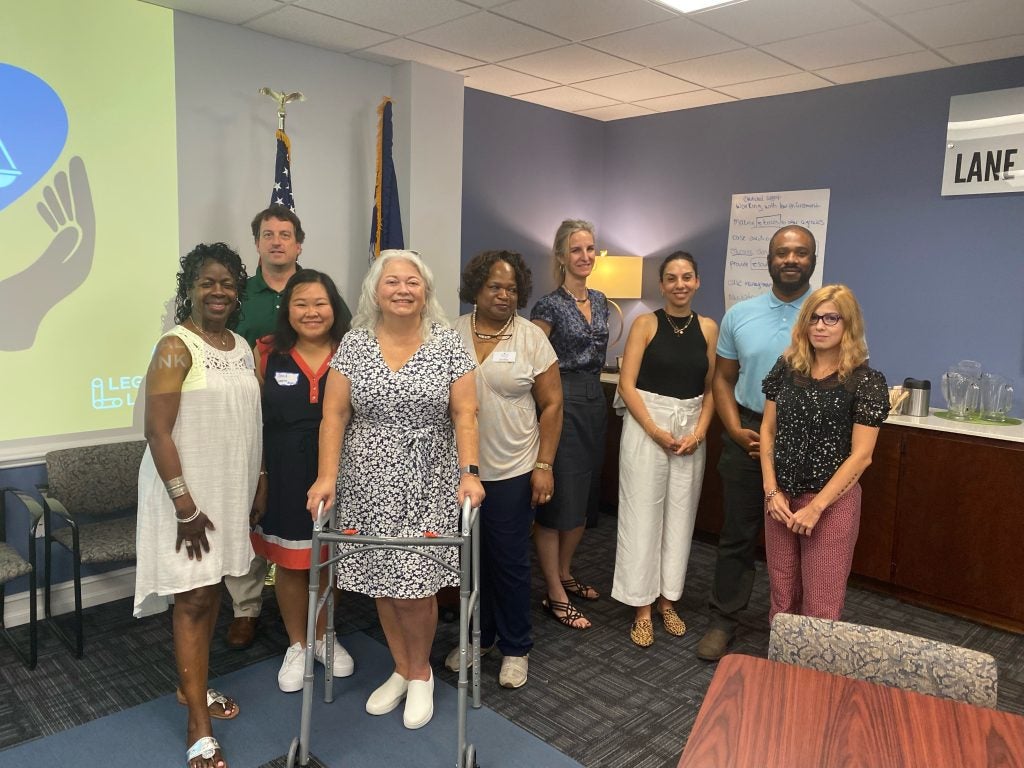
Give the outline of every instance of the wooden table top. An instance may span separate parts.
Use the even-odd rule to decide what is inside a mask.
[[[973,766],[1024,767],[1024,717],[745,655],[731,654],[720,661],[677,768],[772,768],[791,767],[824,768],[833,766],[875,768],[967,768]]]

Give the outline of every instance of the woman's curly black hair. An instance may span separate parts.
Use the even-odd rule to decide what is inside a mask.
[[[475,304],[477,295],[486,282],[492,267],[498,261],[504,261],[511,266],[515,274],[517,293],[517,307],[521,309],[526,307],[532,287],[532,273],[520,253],[504,250],[483,251],[471,259],[463,269],[459,291],[459,298],[465,304]]]
[[[210,244],[200,244],[180,259],[180,270],[177,276],[177,290],[175,300],[175,323],[183,323],[190,315],[192,307],[188,294],[196,280],[203,265],[209,261],[220,263],[228,270],[236,284],[237,294],[240,299],[243,294],[248,278],[246,267],[237,253],[222,241]],[[227,322],[228,328],[233,328],[239,318],[241,306],[237,303]]]

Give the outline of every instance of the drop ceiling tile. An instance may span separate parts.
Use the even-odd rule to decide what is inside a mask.
[[[957,64],[966,64],[1011,57],[1024,56],[1024,35],[1015,35],[1007,37],[985,41],[941,48],[939,52]]]
[[[151,4],[233,24],[241,24],[274,9],[279,9],[283,6],[275,0],[220,0],[215,4],[205,0],[144,0]]]
[[[391,35],[293,6],[286,6],[275,12],[246,23],[245,27],[271,35],[282,37],[286,30],[288,39],[336,51],[346,52],[375,45],[389,39]]]
[[[513,57],[520,56],[564,44],[563,39],[487,12],[480,12],[410,35],[414,40],[483,61],[494,62]]]
[[[604,121],[608,121],[632,117],[654,114],[654,111],[649,109],[632,104],[617,104],[609,106],[583,110],[579,110],[578,114]]]
[[[415,61],[435,68],[453,72],[482,64],[483,62],[410,40],[401,38],[397,38],[358,52],[361,58],[368,58],[382,61],[386,59],[390,65],[404,61]]]
[[[702,90],[694,92],[639,101],[636,105],[648,108],[656,112],[666,112],[706,106],[734,101],[734,97],[709,90]]]
[[[518,99],[561,110],[574,112],[604,106],[609,106],[615,104],[613,100],[566,86],[562,86],[554,88],[517,95]]]
[[[794,39],[762,46],[764,51],[806,70],[814,70],[888,57],[920,50],[922,46],[897,30],[879,20],[864,24],[804,36]]]
[[[637,69],[636,65],[627,61],[581,45],[568,45],[521,57],[502,61],[503,66],[528,74],[565,84],[607,76]]]
[[[575,83],[577,88],[622,101],[636,101],[641,99],[652,98],[697,90],[699,86],[654,70],[641,69],[635,71],[598,79]]]
[[[461,71],[466,78],[464,82],[465,86],[502,95],[511,96],[518,94],[550,88],[558,84],[552,82],[510,70],[500,66],[490,64]]]
[[[825,78],[834,83],[842,84],[944,68],[950,66],[949,62],[931,51],[918,51],[912,53],[881,59],[816,70],[815,74]]]
[[[738,50],[659,66],[659,70],[707,87],[745,82],[796,73],[797,68],[763,52],[752,48],[745,48]]]
[[[748,0],[741,3],[696,14],[693,18],[701,24],[751,45],[759,45],[870,21],[875,17],[849,0]]]
[[[929,46],[937,48],[998,38],[1024,33],[1024,2],[1020,0],[971,0],[950,5],[899,15],[892,18],[892,22]]]
[[[296,6],[317,11],[330,16],[397,35],[403,35],[429,27],[473,13],[478,12],[478,8],[456,0],[417,0],[413,3],[406,0],[374,0],[370,2],[363,0],[297,0]]]
[[[755,98],[810,90],[831,85],[827,81],[808,72],[744,83],[718,87],[718,90],[740,99]]]
[[[678,18],[587,41],[588,46],[646,66],[656,66],[671,62],[714,54],[743,47],[740,43],[686,19]]]
[[[953,5],[963,0],[860,0],[863,4],[884,15],[889,16],[947,5]]]
[[[646,0],[562,0],[556,3],[549,0],[514,0],[493,9],[499,14],[574,41],[583,40],[670,19],[676,17],[670,11]]]

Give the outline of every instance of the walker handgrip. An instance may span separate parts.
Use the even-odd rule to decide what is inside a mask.
[[[314,523],[314,528],[319,531],[322,531],[329,516],[324,516],[324,503],[322,499],[318,504],[317,517]]]

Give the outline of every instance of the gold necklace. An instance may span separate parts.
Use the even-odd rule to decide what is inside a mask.
[[[222,349],[227,349],[227,342],[224,337],[224,332],[222,329],[218,337],[219,341],[215,343],[214,341],[194,318],[189,318],[193,325],[208,342],[212,346],[218,347]]]
[[[665,316],[675,335],[683,335],[693,320],[694,314],[692,310],[685,324],[681,327],[677,327],[673,321],[671,316],[666,310]]]
[[[507,329],[512,325],[515,317],[515,312],[512,313],[506,323],[497,333],[493,334],[478,332],[476,319],[477,315],[477,308],[474,304],[474,308],[471,317],[471,325],[473,333],[477,338],[486,341],[492,341],[506,339],[511,337],[511,333],[506,334]]]
[[[572,297],[577,304],[585,304],[589,299],[589,293],[582,299],[578,298],[573,294],[569,290],[564,283],[560,286],[566,293]]]

